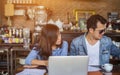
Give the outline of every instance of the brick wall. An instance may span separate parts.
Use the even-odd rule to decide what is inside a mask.
[[[120,0],[36,0],[36,3],[40,4],[38,5],[43,5],[52,11],[52,16],[49,18],[52,18],[55,22],[58,18],[65,22],[67,21],[67,17],[66,16],[67,12],[69,12],[71,17],[74,17],[73,12],[74,9],[87,10],[94,10],[96,13],[101,15],[105,17],[106,19],[107,17],[107,13],[113,11],[120,12],[120,7],[119,9],[120,5]],[[32,29],[34,28],[34,22],[31,20],[27,20],[26,17],[22,17],[16,16],[17,17],[13,17],[13,25],[22,26],[28,27]]]

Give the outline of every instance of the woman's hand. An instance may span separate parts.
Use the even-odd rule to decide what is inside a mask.
[[[39,66],[37,65],[25,65],[22,67],[27,68],[37,68]]]

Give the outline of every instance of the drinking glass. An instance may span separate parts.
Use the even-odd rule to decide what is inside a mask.
[[[25,49],[29,49],[30,43],[30,38],[24,38],[23,45],[23,46]]]

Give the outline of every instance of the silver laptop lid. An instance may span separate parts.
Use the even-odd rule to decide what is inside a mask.
[[[51,56],[49,57],[48,68],[48,75],[87,75],[88,71],[88,56]]]

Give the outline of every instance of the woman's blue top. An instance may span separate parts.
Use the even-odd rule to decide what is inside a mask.
[[[68,54],[68,45],[67,41],[63,41],[62,46],[61,48],[58,48],[54,50],[52,50],[52,56],[67,56]],[[39,51],[34,49],[35,48],[33,48],[26,58],[25,60],[25,64],[30,65],[31,65],[31,61],[34,59],[36,59],[41,60],[41,56],[39,55]]]

